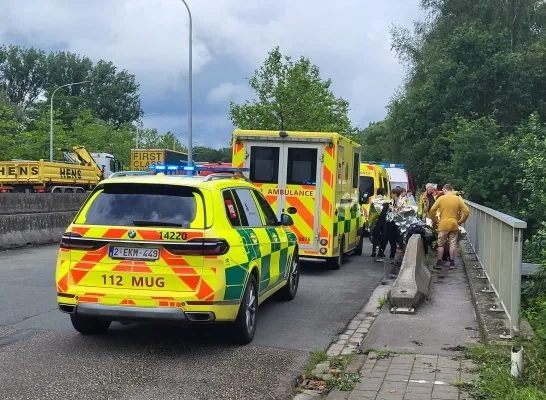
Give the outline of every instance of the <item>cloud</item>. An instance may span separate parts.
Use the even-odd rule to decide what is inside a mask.
[[[393,24],[411,27],[412,21],[422,16],[418,8],[419,0],[343,0],[335,4],[330,0],[261,0],[253,2],[246,0],[186,0],[191,9],[193,20],[194,119],[210,117],[214,122],[219,118],[228,126],[227,113],[229,100],[239,102],[250,98],[251,93],[245,80],[262,62],[273,47],[279,45],[282,53],[296,58],[303,55],[319,66],[324,78],[332,78],[335,94],[350,100],[353,123],[365,126],[370,121],[384,118],[387,101],[402,81],[403,71],[390,48],[389,27]],[[0,39],[3,43],[31,45],[49,50],[67,50],[91,57],[95,62],[99,59],[111,60],[120,68],[124,68],[135,74],[141,85],[141,95],[145,112],[166,112],[163,116],[146,121],[163,121],[162,126],[171,131],[187,131],[185,120],[180,115],[187,112],[188,32],[188,14],[181,0],[100,0],[86,1],[60,0],[1,0],[0,5]],[[225,142],[225,126],[215,122],[208,125],[211,130],[208,134],[216,137],[218,142]]]
[[[226,117],[225,113],[217,113],[215,114],[194,114],[192,118],[192,142],[196,145],[204,145],[215,148],[225,147],[229,145],[229,141],[233,131],[233,127],[230,121]],[[162,132],[172,131],[178,139],[185,146],[188,142],[188,122],[187,114],[183,115],[156,115],[144,118],[143,123],[146,128],[155,128]],[[181,129],[171,129],[172,126],[177,126]]]
[[[238,103],[240,103],[247,99],[249,100],[253,97],[253,93],[249,86],[244,84],[234,84],[230,82],[225,82],[215,87],[209,91],[207,98],[210,104],[227,104],[231,101]]]

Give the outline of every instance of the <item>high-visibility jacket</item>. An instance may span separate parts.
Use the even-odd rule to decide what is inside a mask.
[[[419,199],[418,210],[418,216],[423,217],[421,218],[426,218],[428,217],[429,209],[431,206],[429,206],[429,201],[427,196],[427,192],[426,191],[421,194],[421,195]],[[439,195],[434,192],[432,192],[435,202]]]

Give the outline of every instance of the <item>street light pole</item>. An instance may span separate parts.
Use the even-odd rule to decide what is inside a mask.
[[[91,82],[89,81],[80,81],[82,82],[77,82],[63,85],[56,88],[53,92],[51,96],[50,103],[50,162],[54,161],[53,160],[53,99],[56,92],[58,90],[65,87],[70,86],[86,83]]]
[[[188,5],[185,0],[181,0],[184,4],[187,10],[189,18],[189,53],[188,92],[188,166],[192,164],[192,100],[192,17],[190,9]]]

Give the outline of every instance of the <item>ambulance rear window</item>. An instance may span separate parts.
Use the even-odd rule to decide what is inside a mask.
[[[374,183],[374,179],[371,177],[365,176],[361,176],[360,179],[360,187],[359,189],[361,194],[361,198],[363,193],[367,193],[368,197],[374,196],[375,192]]]
[[[271,147],[251,146],[250,163],[250,175],[249,177],[251,181],[256,183],[277,184],[278,182],[280,147]]]
[[[196,189],[177,185],[137,184],[129,183],[105,184],[104,189],[94,199],[83,216],[77,218],[84,217],[80,223],[89,225],[154,227],[169,226],[181,228],[204,228],[204,216],[202,211],[198,214],[198,209],[203,210],[202,199]]]
[[[292,185],[316,185],[317,166],[318,150],[315,148],[289,148],[288,151],[287,180],[287,184]]]

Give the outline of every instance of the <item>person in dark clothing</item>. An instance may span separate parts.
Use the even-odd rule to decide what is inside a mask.
[[[400,235],[399,227],[393,222],[391,221],[386,223],[383,240],[382,248],[383,254],[387,244],[388,243],[390,247],[390,251],[389,258],[391,264],[394,264],[394,260]]]
[[[376,249],[381,247],[380,246],[383,234],[384,226],[384,221],[386,213],[383,216],[383,220],[381,220],[384,203],[388,205],[388,200],[384,197],[386,193],[386,189],[381,187],[377,189],[377,194],[371,203],[370,207],[374,207],[374,212],[379,213],[379,217],[372,228],[371,232],[372,246],[372,252],[371,256],[376,258]],[[380,258],[383,257],[380,252]]]
[[[384,252],[386,247],[388,235],[386,231],[388,225],[386,220],[388,211],[389,212],[390,205],[387,201],[386,203],[384,203],[376,225],[376,235],[374,238],[374,244],[378,245],[379,251],[377,257],[375,257],[374,261],[378,262],[382,262],[385,256]]]
[[[391,191],[392,202],[384,205],[382,213],[381,213],[379,222],[383,222],[384,226],[381,244],[380,246],[379,253],[382,257],[375,261],[383,261],[384,252],[388,243],[390,246],[390,253],[389,257],[391,264],[394,264],[394,260],[400,235],[400,231],[397,225],[392,221],[387,221],[387,213],[396,209],[399,196],[402,189],[396,188]],[[383,215],[385,219],[380,219]]]

